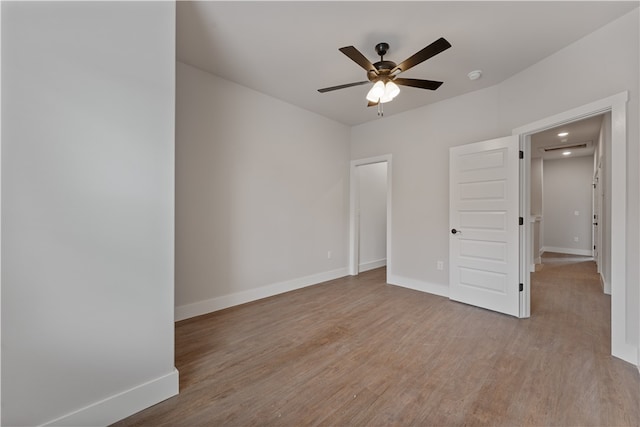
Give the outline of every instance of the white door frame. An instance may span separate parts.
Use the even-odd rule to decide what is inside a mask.
[[[512,130],[512,134],[520,136],[520,148],[525,152],[521,170],[521,213],[528,218],[530,210],[530,136],[535,133],[567,123],[605,113],[611,111],[611,219],[611,343],[612,355],[635,365],[638,361],[638,349],[626,342],[626,324],[627,318],[626,295],[626,206],[627,175],[626,171],[627,113],[628,91],[620,93],[526,125]],[[525,221],[521,231],[520,266],[524,289],[521,294],[520,309],[520,317],[530,317],[530,282],[526,262],[529,258],[530,221]]]
[[[592,244],[595,249],[593,249],[593,256],[596,263],[597,273],[601,274],[602,242],[602,225],[603,227],[601,211],[602,194],[601,189],[602,181],[600,173],[601,158],[598,158],[598,163],[594,165],[594,171],[592,197]]]
[[[392,267],[391,248],[392,237],[391,232],[392,204],[392,154],[354,160],[350,161],[350,215],[349,254],[349,264],[348,268],[350,276],[359,274],[358,256],[359,250],[359,219],[357,214],[359,191],[357,176],[357,167],[364,165],[387,162],[387,193],[386,208],[387,212],[386,227],[386,269],[387,277],[391,276]]]

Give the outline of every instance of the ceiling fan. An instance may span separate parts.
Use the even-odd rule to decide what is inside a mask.
[[[378,114],[382,116],[381,104],[389,102],[400,93],[399,85],[431,90],[435,90],[444,83],[439,81],[405,78],[398,78],[398,74],[402,73],[451,47],[450,43],[445,38],[440,38],[399,64],[383,59],[389,49],[389,44],[383,41],[375,46],[376,53],[380,56],[380,61],[372,64],[368,59],[353,46],[348,46],[338,49],[344,54],[367,71],[368,80],[319,89],[317,90],[321,93],[362,85],[373,82],[373,86],[367,94],[368,106],[379,106]]]

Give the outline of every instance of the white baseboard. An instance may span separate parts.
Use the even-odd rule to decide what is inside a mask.
[[[563,248],[559,247],[554,247],[546,246],[541,250],[544,252],[552,252],[565,254],[585,256],[593,256],[592,250],[588,249]]]
[[[175,369],[170,373],[100,401],[94,403],[81,409],[46,423],[42,426],[107,426],[178,394],[179,390],[179,372]]]
[[[449,287],[446,285],[431,283],[395,275],[390,275],[387,279],[389,284],[428,293],[449,298]]]
[[[386,266],[386,258],[378,260],[363,263],[359,265],[359,272],[363,272],[378,268],[385,266]]]
[[[602,274],[600,275],[603,285],[603,290],[605,294],[610,295],[611,295],[611,284],[607,282]]]
[[[638,347],[631,345],[627,343],[612,343],[612,355],[633,365],[638,367]]]
[[[320,273],[290,280],[272,284],[249,290],[180,306],[175,307],[175,321],[178,321],[205,314],[272,296],[343,277],[348,275],[347,267]]]

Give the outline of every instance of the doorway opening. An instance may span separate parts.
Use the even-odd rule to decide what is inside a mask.
[[[387,162],[381,162],[357,166],[356,171],[358,183],[357,217],[358,223],[358,271],[362,272],[386,266],[386,228]]]
[[[610,307],[610,300],[601,294],[608,293],[610,256],[610,198],[610,164],[606,161],[610,158],[611,142],[611,113],[607,113],[568,123],[531,135],[530,144],[530,203],[531,251],[530,255],[531,289],[531,314],[548,316],[555,309],[564,310],[563,306],[558,304],[561,295],[570,295],[574,304],[583,304],[589,301],[596,307],[602,307],[605,301]],[[555,298],[548,298],[553,293]],[[608,185],[606,191],[601,190]]]
[[[349,275],[356,275],[361,272],[387,265],[387,278],[391,273],[391,180],[392,160],[391,154],[387,155],[351,161],[350,174],[350,232]]]
[[[572,122],[531,135],[530,142],[530,207],[529,218],[531,230],[530,242],[531,246],[529,262],[531,272],[542,269],[543,253],[555,253],[593,258],[601,275],[605,293],[610,293],[609,265],[610,261],[610,172],[609,153],[611,149],[611,114],[607,113]]]
[[[626,190],[627,184],[626,161],[627,115],[626,106],[628,99],[628,91],[549,117],[513,130],[512,134],[520,136],[520,148],[523,152],[524,160],[520,172],[521,197],[520,204],[520,213],[530,213],[531,147],[531,136],[540,132],[573,122],[610,112],[611,116],[611,142],[610,146],[611,182],[610,202],[611,206],[610,224],[611,280],[611,343],[612,355],[633,364],[637,363],[636,347],[626,342],[627,317],[626,294],[627,289],[626,282]],[[530,317],[531,309],[530,268],[531,250],[531,221],[524,221],[520,238],[520,279],[524,289],[520,296],[520,317]]]

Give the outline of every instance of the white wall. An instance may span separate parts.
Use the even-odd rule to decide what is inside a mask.
[[[175,4],[143,2],[2,2],[2,425],[38,425],[51,422],[62,425],[106,425],[177,393],[177,373],[174,368],[173,311],[173,206],[175,37]]]
[[[176,317],[185,318],[347,274],[349,163],[349,127],[204,72],[185,64],[177,63],[176,151]]]
[[[395,282],[448,294],[448,271],[436,271],[436,259],[448,259],[448,147],[512,134],[512,129],[624,91],[629,90],[628,116],[627,239],[627,313],[626,332],[628,342],[637,346],[638,306],[638,212],[639,180],[638,176],[639,80],[638,8],[632,12],[609,24],[498,85],[411,111],[354,127],[352,131],[351,159],[357,159],[391,153],[394,159],[393,181],[392,250]]]
[[[593,156],[583,156],[579,157],[548,160],[544,160],[544,208],[543,212],[544,224],[544,251],[549,252],[555,252],[590,256],[592,252],[592,198]]]
[[[376,163],[358,166],[356,170],[358,175],[359,215],[359,271],[365,271],[386,265],[386,243],[387,221],[387,162]]]

